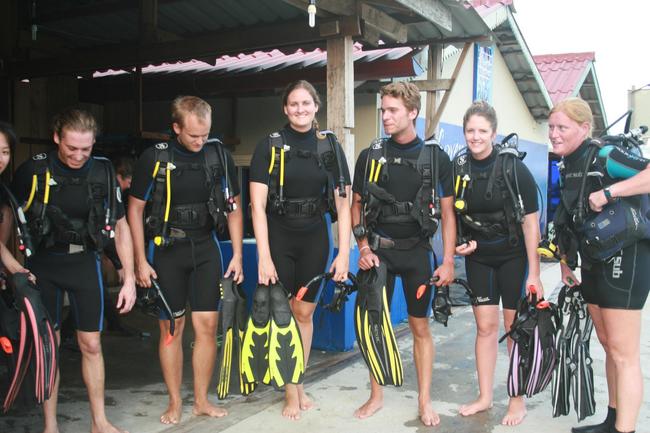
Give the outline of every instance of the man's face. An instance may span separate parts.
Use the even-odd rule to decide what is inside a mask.
[[[202,148],[208,138],[211,127],[211,118],[200,118],[193,114],[187,114],[183,120],[183,124],[181,125],[175,122],[173,124],[173,128],[177,136],[179,143],[188,150],[192,152],[199,152]]]
[[[58,158],[68,167],[74,169],[79,169],[89,160],[95,140],[94,131],[78,131],[67,129],[63,129],[60,136],[55,132],[53,138],[58,147]]]
[[[397,98],[387,95],[382,97],[381,105],[382,117],[382,121],[385,133],[394,137],[399,136],[405,132],[410,131],[413,127],[414,129],[413,122],[417,115],[417,110],[414,109],[409,111],[404,104],[401,98]]]

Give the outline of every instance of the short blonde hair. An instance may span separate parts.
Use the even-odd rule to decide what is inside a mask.
[[[172,102],[171,111],[171,119],[173,123],[177,123],[178,125],[183,126],[183,121],[187,115],[192,114],[196,116],[197,118],[211,120],[211,112],[212,114],[211,106],[204,100],[195,96],[179,96]]]
[[[563,113],[576,123],[581,124],[586,122],[590,125],[589,131],[589,135],[591,135],[593,127],[593,114],[591,109],[587,102],[578,97],[570,97],[561,101],[551,109],[549,116],[554,113],[559,112]]]

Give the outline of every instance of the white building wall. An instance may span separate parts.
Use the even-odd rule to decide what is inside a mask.
[[[517,132],[520,138],[526,140],[538,143],[547,143],[547,129],[545,124],[538,123],[532,116],[500,52],[496,50],[494,60],[492,98],[492,104],[497,112],[498,122],[498,134],[506,135],[512,132]],[[466,110],[472,102],[474,57],[473,56],[473,47],[466,58],[441,119],[441,122],[462,126],[462,119]],[[460,50],[444,62],[442,74],[443,78],[450,78],[460,55]]]

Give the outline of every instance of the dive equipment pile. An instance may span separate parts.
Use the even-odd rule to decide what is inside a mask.
[[[269,285],[258,284],[253,295],[253,305],[243,338],[241,353],[241,370],[242,378],[245,383],[252,384],[262,383],[271,384],[277,389],[281,389],[287,384],[298,384],[302,383],[304,372],[304,354],[300,332],[289,305],[289,296],[281,282]]]

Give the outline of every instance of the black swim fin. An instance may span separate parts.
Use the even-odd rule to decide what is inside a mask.
[[[401,386],[403,382],[403,368],[401,358],[392,326],[386,291],[387,271],[385,264],[381,263],[378,267],[374,267],[368,270],[360,270],[356,277],[358,288],[358,292],[355,307],[355,331],[359,348],[368,367],[377,384]]]
[[[243,380],[248,383],[270,383],[269,365],[268,361],[270,330],[270,290],[269,286],[263,285],[258,285],[253,295],[253,300],[251,313],[247,324],[242,343],[241,370]]]
[[[245,297],[241,288],[230,278],[223,278],[220,284],[221,298],[219,325],[222,339],[217,366],[219,370],[218,376],[217,393],[219,399],[224,399],[230,394],[235,392],[245,395],[250,394],[257,385],[253,382],[246,382],[241,372],[241,354],[244,332],[248,317]]]
[[[48,314],[41,300],[40,293],[27,278],[27,274],[19,273],[12,275],[15,288],[15,302],[20,314],[19,335],[19,342],[17,350],[16,367],[3,404],[4,412],[8,411],[18,394],[22,383],[31,367],[35,378],[34,395],[36,402],[40,404],[50,397],[55,383],[58,366],[58,349],[53,326]]]

